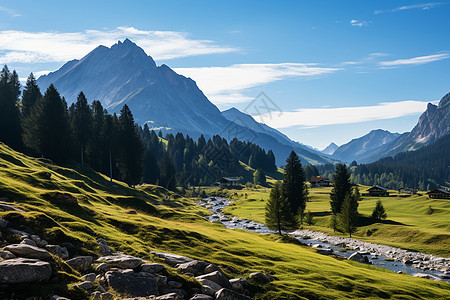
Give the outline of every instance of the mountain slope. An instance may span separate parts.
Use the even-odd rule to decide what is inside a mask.
[[[350,162],[355,160],[359,163],[369,162],[368,161],[369,158],[374,156],[384,145],[390,144],[398,138],[400,134],[387,131],[378,129],[380,130],[373,130],[367,134],[359,138],[351,140],[351,141],[339,147],[332,155],[333,158],[345,162]]]
[[[320,151],[324,154],[330,155],[334,154],[334,152],[340,147],[338,146],[333,142],[331,143],[327,146],[327,147]]]
[[[123,105],[127,104],[132,111],[136,122],[142,125],[146,122],[151,129],[160,130],[173,133],[182,132],[196,138],[203,134],[208,137],[218,134],[230,141],[234,138],[251,141],[259,145],[267,151],[270,149],[274,152],[278,165],[282,164],[289,154],[294,148],[304,163],[321,164],[331,160],[301,147],[289,145],[290,140],[279,132],[269,127],[259,131],[254,126],[246,127],[247,123],[243,124],[236,124],[224,117],[216,106],[209,101],[193,80],[176,73],[166,65],[156,66],[154,60],[139,47],[128,39],[123,42],[119,42],[110,48],[99,46],[81,59],[68,62],[58,70],[41,77],[36,81],[43,91],[52,83],[65,98],[69,105],[75,101],[79,92],[83,91],[89,100],[100,100],[104,107],[111,112],[119,112]]]

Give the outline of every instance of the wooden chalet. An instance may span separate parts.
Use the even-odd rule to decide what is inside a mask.
[[[330,179],[323,177],[318,177],[314,176],[310,178],[311,187],[326,187],[331,186],[331,182]]]
[[[376,185],[368,189],[366,194],[363,194],[363,196],[378,197],[388,197],[389,195],[388,189],[381,186]]]
[[[223,177],[219,179],[215,182],[216,187],[217,186],[224,187],[228,187],[237,186],[239,183],[239,179],[235,177]]]
[[[442,188],[440,188],[427,192],[429,198],[442,199],[450,199],[450,191],[446,189]]]

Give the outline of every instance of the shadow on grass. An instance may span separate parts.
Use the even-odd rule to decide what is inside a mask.
[[[358,221],[358,225],[361,226],[367,226],[378,223],[381,224],[396,225],[409,226],[411,226],[400,222],[398,222],[391,220],[377,220],[371,217],[361,216],[359,216]]]

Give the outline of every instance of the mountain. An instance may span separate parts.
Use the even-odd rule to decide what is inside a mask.
[[[351,162],[355,160],[360,163],[370,162],[370,158],[374,156],[385,145],[390,145],[391,143],[399,138],[400,134],[379,129],[377,130],[373,130],[367,134],[359,138],[354,139],[347,143],[341,146],[333,153],[331,157],[338,160],[345,162]]]
[[[340,147],[338,146],[333,142],[331,143],[327,146],[327,147],[320,151],[324,154],[331,155]]]
[[[41,90],[45,90],[52,82],[69,104],[75,102],[78,94],[82,91],[90,101],[98,99],[109,112],[119,112],[123,105],[127,104],[133,113],[136,122],[142,125],[146,122],[151,129],[174,133],[182,132],[196,138],[202,134],[208,137],[218,134],[230,141],[234,138],[241,140],[248,140],[259,145],[267,151],[272,148],[278,165],[282,164],[292,150],[296,151],[304,163],[319,164],[333,161],[313,151],[290,145],[290,141],[286,136],[267,126],[263,130],[257,129],[251,121],[240,124],[234,123],[225,117],[214,104],[209,101],[193,80],[178,74],[166,65],[157,66],[154,60],[144,52],[144,50],[128,39],[109,47],[101,46],[96,48],[80,60],[72,60],[62,66],[59,70],[40,77],[37,82]]]

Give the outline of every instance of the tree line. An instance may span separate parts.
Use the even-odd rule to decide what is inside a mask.
[[[263,173],[276,171],[275,156],[271,150],[267,151],[252,143],[234,139],[229,142],[218,135],[207,140],[203,135],[195,140],[178,132],[175,136],[169,132],[163,137],[161,131],[157,134],[146,125],[142,127],[135,123],[132,112],[125,103],[119,114],[109,114],[99,101],[95,100],[90,105],[84,93],[80,92],[75,102],[69,108],[66,101],[58,92],[56,88],[52,85],[42,94],[32,73],[28,78],[22,94],[18,75],[15,71],[11,72],[5,65],[0,74],[0,140],[15,149],[30,155],[41,156],[60,164],[79,162],[82,166],[86,165],[115,179],[121,180],[130,185],[141,183],[158,184],[173,190],[178,185],[209,185],[222,176],[241,174],[244,168],[238,161],[242,161]]]

